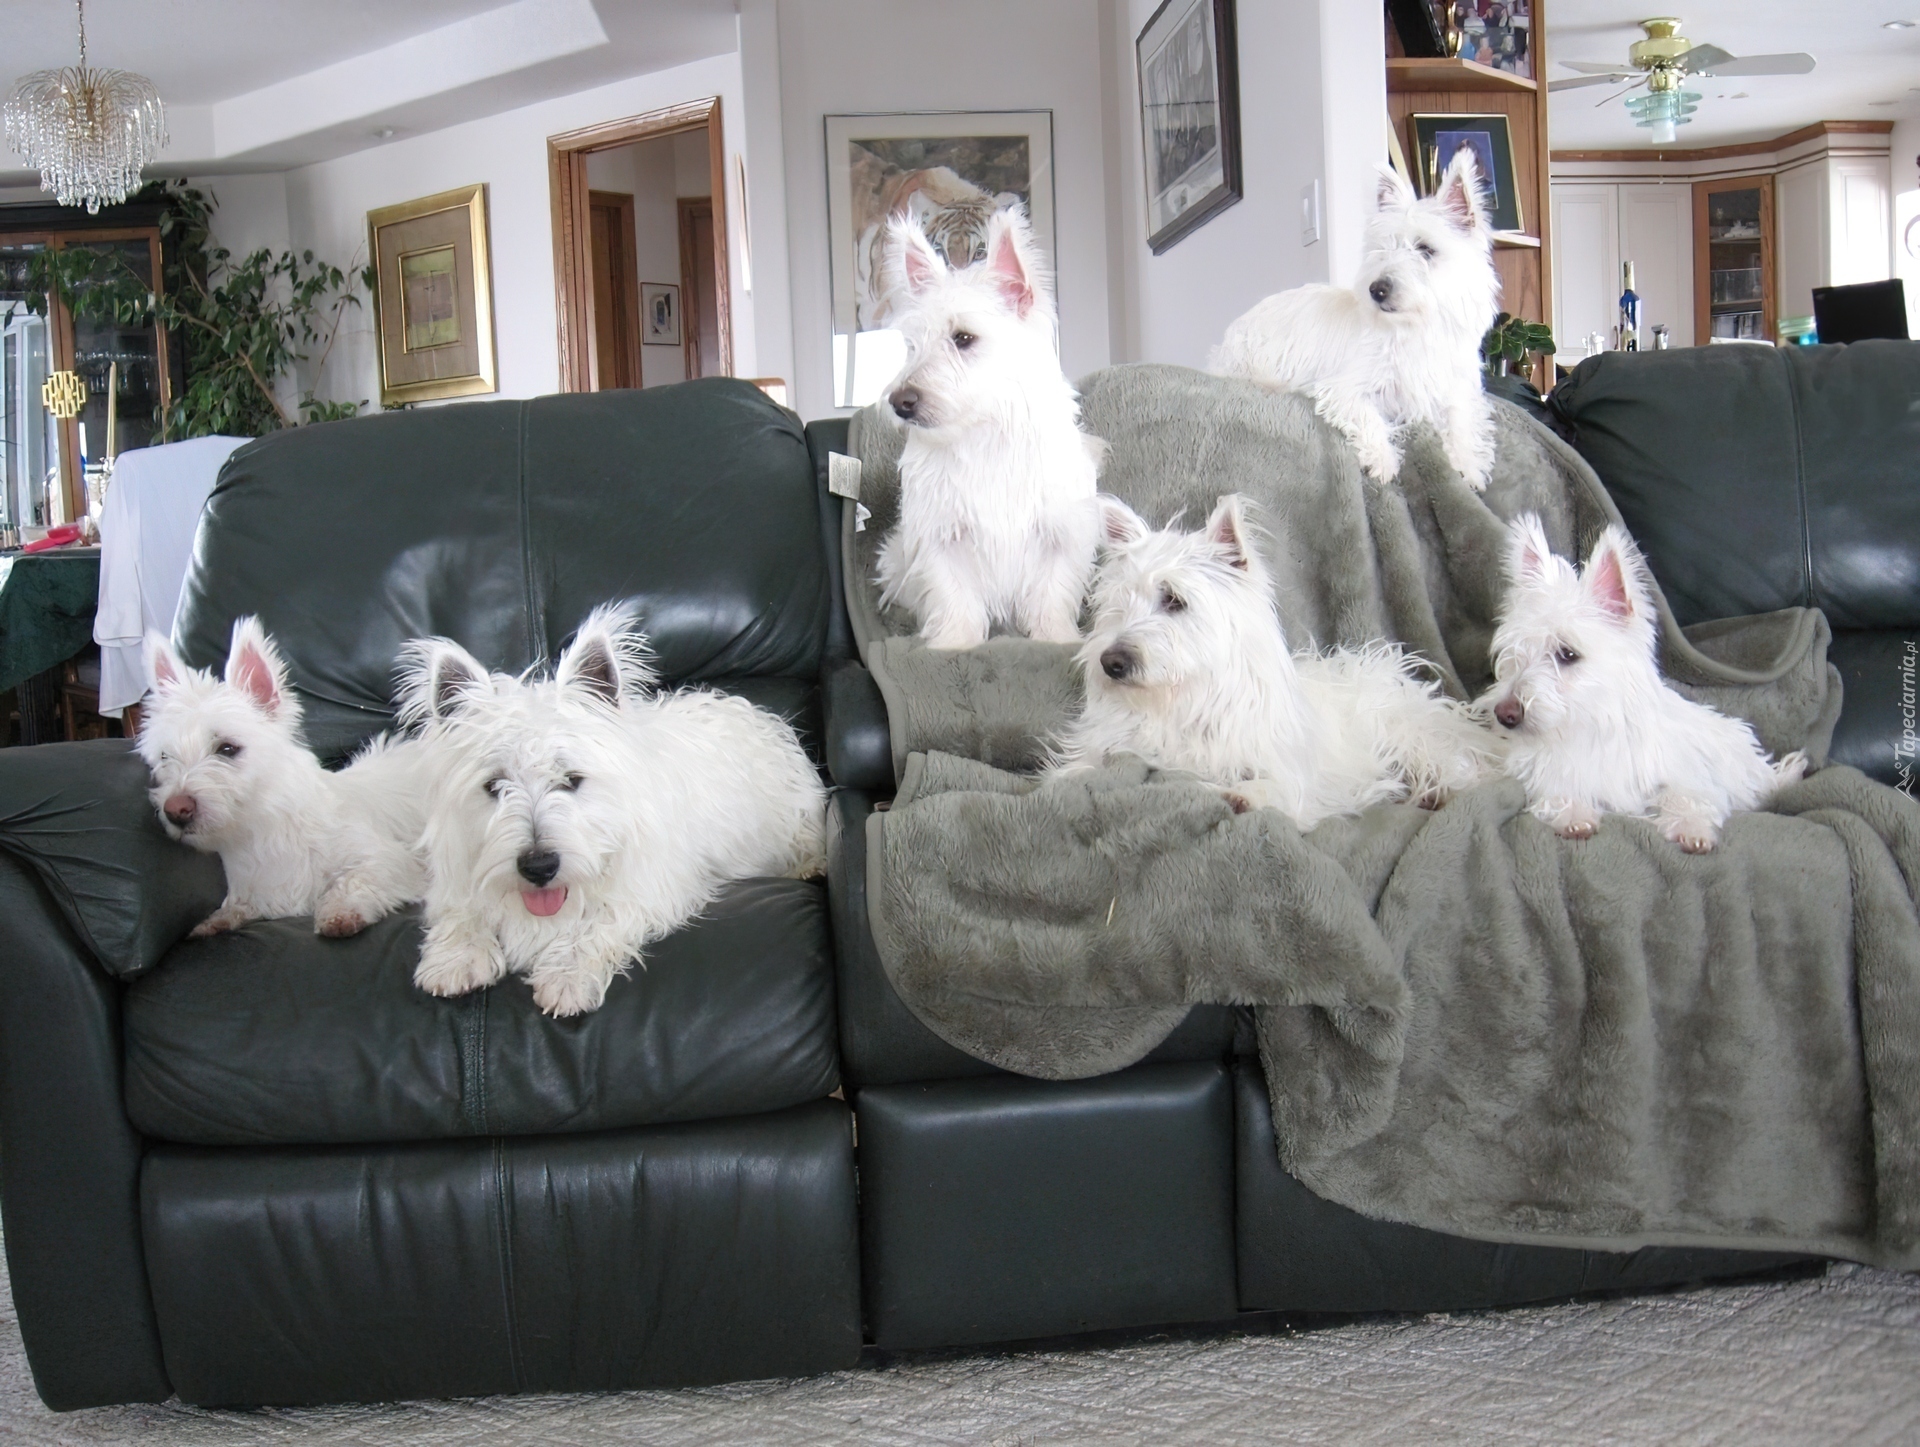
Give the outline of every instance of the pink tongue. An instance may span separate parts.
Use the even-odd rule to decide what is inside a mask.
[[[561,909],[567,897],[567,890],[563,885],[535,890],[522,890],[522,900],[527,910],[533,915],[542,917],[551,916]]]

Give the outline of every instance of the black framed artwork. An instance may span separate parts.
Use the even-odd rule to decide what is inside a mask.
[[[1413,114],[1410,118],[1416,149],[1415,173],[1422,196],[1433,195],[1453,155],[1463,147],[1473,152],[1481,172],[1489,221],[1494,231],[1519,232],[1525,228],[1517,185],[1509,118],[1506,114]]]
[[[1234,0],[1164,0],[1136,39],[1146,197],[1148,244],[1157,255],[1242,198],[1242,187]]]

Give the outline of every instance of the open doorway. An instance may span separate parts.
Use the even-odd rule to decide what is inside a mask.
[[[693,377],[732,374],[724,165],[718,97],[549,138],[555,247],[561,389],[580,391],[660,385]]]

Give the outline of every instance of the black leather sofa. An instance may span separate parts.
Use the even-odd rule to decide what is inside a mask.
[[[167,1398],[242,1405],[656,1386],[823,1371],[881,1352],[1190,1324],[1231,1326],[1264,1313],[1458,1310],[1739,1274],[1783,1264],[1777,1255],[1652,1249],[1622,1255],[1484,1244],[1363,1218],[1313,1196],[1279,1170],[1248,1023],[1236,1010],[1201,1007],[1143,1064],[1098,1080],[1048,1084],[997,1072],[927,1032],[889,989],[865,925],[864,819],[893,789],[884,707],[851,650],[838,578],[838,501],[825,490],[826,453],[844,445],[844,421],[805,428],[742,382],[706,381],[660,390],[465,405],[291,431],[236,453],[210,503],[176,637],[191,663],[218,661],[231,617],[257,610],[288,653],[318,751],[335,758],[387,723],[390,663],[404,638],[444,632],[503,669],[550,657],[593,602],[638,595],[668,677],[733,689],[796,717],[836,779],[829,882],[744,882],[577,1021],[546,1020],[518,980],[456,1002],[412,990],[418,914],[399,915],[352,941],[316,941],[302,921],[259,923],[222,940],[182,942],[223,893],[218,863],[166,841],[145,802],[140,761],[114,742],[0,751],[0,1205],[19,1320],[38,1392],[55,1409]],[[1632,375],[1602,368],[1570,392],[1567,427],[1630,438]],[[1671,589],[1690,555],[1650,548]],[[1722,384],[1713,369],[1654,389]],[[1741,488],[1786,486],[1727,465]],[[1633,461],[1600,470],[1621,493]]]

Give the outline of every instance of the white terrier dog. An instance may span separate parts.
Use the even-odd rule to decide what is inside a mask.
[[[789,725],[741,698],[698,689],[656,694],[645,645],[621,610],[602,607],[589,617],[546,681],[493,675],[449,639],[412,643],[403,670],[406,717],[424,724],[432,791],[425,834],[427,932],[414,981],[430,994],[452,996],[494,984],[510,970],[526,974],[539,1008],[558,1017],[592,1011],[646,945],[688,922],[731,880],[759,875],[809,876],[824,870],[824,789]]]
[[[1214,371],[1308,394],[1320,416],[1349,439],[1366,474],[1383,483],[1397,477],[1403,459],[1395,432],[1418,421],[1437,428],[1448,460],[1476,492],[1486,488],[1494,458],[1491,414],[1483,392],[1480,344],[1494,317],[1500,283],[1491,261],[1491,235],[1483,209],[1478,171],[1470,151],[1462,149],[1451,160],[1435,196],[1419,200],[1396,172],[1382,171],[1376,213],[1367,225],[1361,274],[1352,289],[1310,284],[1268,297],[1230,325],[1210,364]]]
[[[1240,496],[1222,497],[1202,532],[1153,531],[1124,503],[1102,496],[1106,543],[1094,586],[1095,624],[1078,658],[1086,689],[1085,707],[1066,730],[1055,756],[1055,768],[1088,767],[1124,751],[1162,768],[1190,771],[1226,789],[1234,806],[1277,807],[1306,829],[1326,818],[1409,797],[1431,806],[1499,771],[1499,738],[1416,673],[1416,661],[1390,642],[1324,652],[1290,652],[1271,594],[1270,578],[1253,545]]]
[[[288,686],[286,665],[256,618],[244,616],[233,625],[224,680],[182,664],[164,638],[150,634],[146,647],[155,689],[141,726],[137,748],[152,773],[151,798],[170,837],[221,857],[229,891],[221,907],[190,933],[204,938],[256,919],[312,914],[319,935],[348,936],[422,895],[424,876],[413,850],[423,819],[416,744],[376,739],[339,772],[325,770],[301,739],[301,702]]]
[[[1807,760],[1798,751],[1772,763],[1749,725],[1682,697],[1663,682],[1656,664],[1657,616],[1643,559],[1627,534],[1616,524],[1600,534],[1581,572],[1552,552],[1538,518],[1530,513],[1513,520],[1508,563],[1511,589],[1493,644],[1497,685],[1479,700],[1509,735],[1508,771],[1526,786],[1530,810],[1566,838],[1583,839],[1596,832],[1602,812],[1655,817],[1666,837],[1691,854],[1711,851],[1729,814],[1755,808],[1806,772]]]
[[[985,259],[959,270],[950,269],[916,223],[899,217],[890,223],[887,256],[892,324],[905,335],[909,356],[887,399],[908,432],[900,462],[900,520],[878,553],[882,600],[913,610],[923,639],[934,648],[967,648],[985,642],[996,622],[1043,641],[1077,642],[1079,611],[1094,560],[1098,522],[1094,500],[1101,444],[1079,431],[1077,397],[1057,361],[1053,299],[1022,212],[998,210],[988,222]]]

